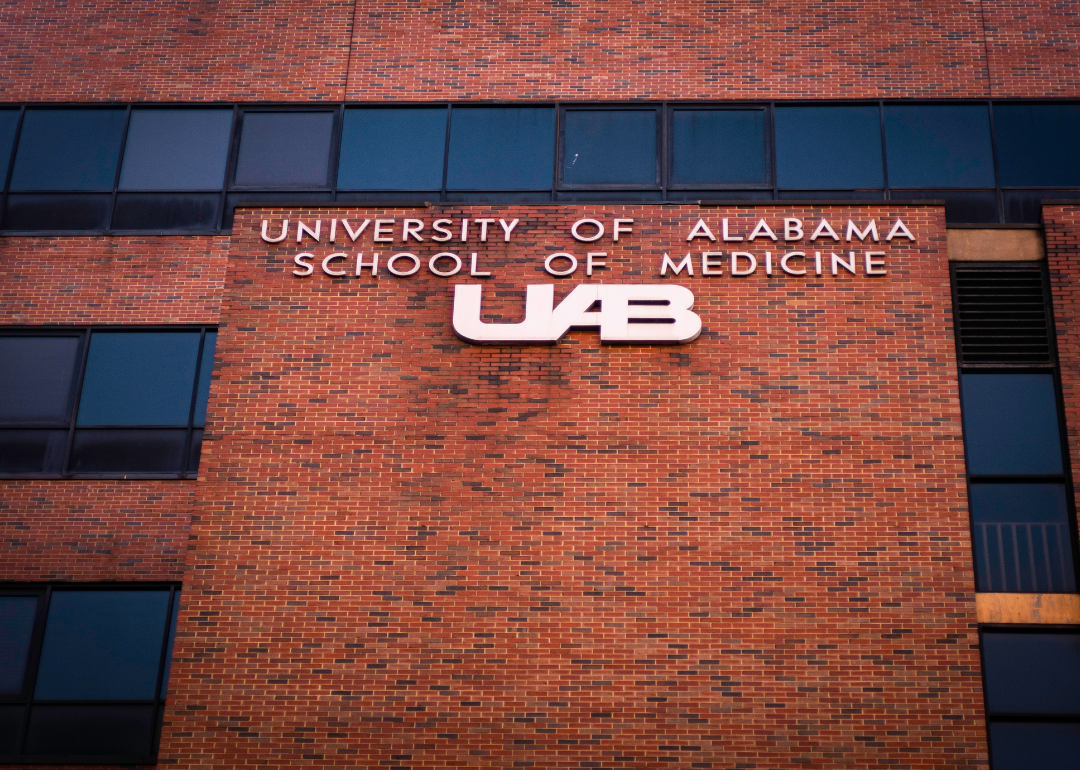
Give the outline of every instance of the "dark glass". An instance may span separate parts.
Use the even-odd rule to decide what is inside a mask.
[[[990,483],[972,483],[970,504],[974,521],[977,574],[979,590],[1000,592],[1049,591],[1074,591],[1075,584],[1067,503],[1064,484]]]
[[[181,473],[184,469],[184,449],[187,431],[183,429],[84,429],[75,431],[69,470],[78,473]]]
[[[328,184],[329,157],[334,118],[332,112],[246,112],[243,117],[242,130],[234,184],[242,186],[293,187],[322,187]]]
[[[996,192],[992,191],[907,190],[894,190],[890,192],[892,200],[944,200],[946,224],[966,224],[997,223],[999,218]]]
[[[551,193],[547,191],[495,191],[493,192],[447,192],[445,200],[449,202],[487,203],[543,202],[551,200]]]
[[[38,602],[38,596],[0,596],[0,695],[19,695],[22,690]]]
[[[15,133],[17,128],[19,111],[10,109],[0,111],[0,177],[6,181],[6,177],[14,144]]]
[[[194,425],[199,426],[205,425],[205,421],[208,398],[212,375],[217,333],[208,331],[205,337],[200,366],[199,379],[196,392],[196,398],[194,412]]]
[[[3,227],[8,230],[45,231],[58,230],[81,231],[100,231],[108,228],[112,194],[77,194],[53,193],[49,194],[9,194],[7,206],[3,221]]]
[[[195,429],[192,433],[192,441],[189,453],[187,468],[188,473],[196,473],[199,468],[204,431],[200,429]]]
[[[884,190],[789,190],[785,191],[781,190],[777,195],[777,199],[782,200],[842,201],[855,200],[884,200]]]
[[[193,332],[95,332],[91,337],[77,421],[77,425],[186,425],[189,419],[200,333]]]
[[[126,114],[125,109],[27,109],[25,114],[11,182],[11,190],[85,191],[111,190],[113,186]]]
[[[969,474],[978,475],[1062,474],[1062,460],[1054,386],[1052,374],[966,374],[960,375],[963,400],[963,420]]]
[[[657,185],[657,111],[653,109],[629,109],[607,110],[572,109],[565,111],[562,165],[562,183],[576,185],[601,184],[632,184]]]
[[[54,590],[50,601],[34,696],[35,700],[152,700],[155,696],[161,655],[168,619],[168,590],[99,590],[77,591]]]
[[[169,633],[163,674],[161,682],[160,698],[164,699],[167,693],[173,653],[177,621],[180,603],[180,590],[174,592],[174,597],[169,626]]]
[[[341,191],[336,194],[335,200],[339,202],[354,202],[379,204],[383,203],[402,204],[414,204],[421,207],[430,202],[438,202],[441,193],[435,189],[425,191]]]
[[[23,722],[26,709],[21,705],[14,706],[0,704],[0,758],[17,756],[20,751],[23,733]]]
[[[1017,104],[999,104],[993,106],[999,174],[1002,186],[1080,186],[1080,105],[1070,104],[1025,105]]]
[[[455,107],[452,112],[446,188],[461,190],[526,190],[549,189],[553,186],[555,111],[554,107]]]
[[[1080,634],[1046,633],[1016,633],[983,631],[982,643],[989,712],[1001,714],[1061,714],[1080,713]]]
[[[74,380],[78,365],[79,337],[47,336],[12,336],[0,338],[0,414],[0,421],[23,423],[65,422],[69,419]]]
[[[119,186],[123,190],[207,190],[223,187],[232,123],[232,109],[133,109],[129,125]]]
[[[763,184],[767,182],[765,139],[765,111],[760,109],[753,110],[677,109],[672,113],[672,159],[671,184],[685,185],[736,184]]]
[[[24,754],[29,756],[52,757],[115,757],[148,758],[151,753],[154,728],[154,705],[79,704],[75,705],[36,705],[32,707]]]
[[[437,190],[441,188],[446,139],[446,107],[414,107],[410,108],[351,108],[345,110],[337,186],[341,189],[402,190]]]
[[[667,200],[678,201],[688,200],[699,201],[746,201],[773,200],[773,194],[771,190],[676,190],[668,189]]]
[[[219,193],[118,193],[113,218],[113,230],[189,231],[205,231],[216,230],[218,226],[218,211],[221,197]]]
[[[889,181],[890,187],[980,187],[989,188],[995,186],[988,108],[984,105],[889,105],[884,107]]]
[[[1080,770],[1080,723],[994,722],[989,725],[991,759],[994,770]]]
[[[883,188],[884,180],[879,108],[875,106],[777,106],[774,115],[775,124],[777,185],[782,188],[803,189],[822,189]]]
[[[0,430],[0,473],[62,473],[67,446],[68,430],[26,429]]]
[[[613,190],[599,191],[561,191],[556,194],[556,200],[563,201],[598,202],[645,201],[663,201],[663,195],[661,191],[643,190]]]
[[[242,205],[272,205],[284,203],[289,204],[305,204],[332,201],[332,193],[326,192],[253,192],[231,193],[226,197],[226,208],[224,213],[222,227],[228,231],[232,227],[235,207]]]
[[[1080,190],[1003,190],[1005,217],[1005,222],[1012,223],[1041,224],[1042,220],[1042,204],[1044,200],[1075,200],[1080,199]]]

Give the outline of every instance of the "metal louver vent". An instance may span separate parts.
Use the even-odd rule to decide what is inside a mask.
[[[1037,266],[1010,269],[968,268],[957,266],[954,275],[956,295],[956,316],[961,364],[1034,365],[1053,363],[1053,350],[1051,342],[1045,283],[1042,270]]]

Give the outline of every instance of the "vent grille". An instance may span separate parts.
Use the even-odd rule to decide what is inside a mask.
[[[1042,270],[1035,266],[1030,268],[1004,269],[975,269],[956,267],[954,275],[957,302],[956,309],[961,364],[1034,365],[1053,363],[1053,348],[1051,343],[1046,286]]]

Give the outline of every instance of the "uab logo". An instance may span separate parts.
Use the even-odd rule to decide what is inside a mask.
[[[475,344],[551,344],[557,342],[571,329],[599,329],[601,342],[609,343],[688,343],[699,335],[702,325],[700,317],[692,311],[694,296],[688,288],[667,284],[623,285],[601,284],[582,284],[573,289],[558,306],[554,306],[554,284],[527,286],[524,321],[517,323],[486,323],[481,320],[481,284],[459,284],[454,288],[453,329],[460,338]]]

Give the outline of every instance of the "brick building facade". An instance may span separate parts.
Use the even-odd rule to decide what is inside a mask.
[[[940,195],[900,193],[892,164],[879,201],[859,190],[785,195],[772,134],[779,104],[871,105],[885,139],[889,107],[953,99],[963,106],[1037,103],[1077,109],[1077,17],[1063,4],[894,4],[841,9],[829,4],[417,3],[66,5],[19,2],[0,13],[0,91],[14,118],[0,242],[0,339],[77,338],[84,371],[98,333],[187,331],[213,359],[212,381],[197,363],[181,463],[170,471],[78,470],[80,435],[131,424],[148,435],[169,420],[82,426],[93,384],[75,378],[62,464],[12,470],[26,434],[60,425],[0,420],[0,585],[15,602],[31,597],[25,668],[0,695],[0,759],[23,766],[149,763],[182,767],[398,767],[1014,768],[1011,749],[1080,741],[1080,706],[995,706],[986,634],[1078,644],[1075,505],[1079,364],[1073,342],[1080,232],[1079,181],[1010,182],[997,159],[989,183],[949,183]],[[199,228],[12,226],[21,205],[57,206],[55,187],[17,185],[31,111],[122,104],[124,147],[135,148],[131,113],[144,106],[335,109],[329,185],[281,186],[263,196],[239,183],[240,128],[233,128],[219,196],[213,226]],[[492,105],[550,106],[557,115],[551,193],[454,192],[445,158],[440,189],[343,191],[348,105]],[[483,285],[483,322],[520,322],[528,286],[554,284],[556,305],[578,284],[654,284],[690,288],[702,334],[684,345],[603,344],[596,329],[573,329],[555,345],[473,345],[454,333],[454,286]],[[62,595],[142,588],[166,593],[174,620],[150,695],[47,695]],[[977,359],[953,334],[957,267],[1046,270],[1051,349],[1046,359]],[[975,469],[973,379],[1051,377],[1067,442],[1059,469]],[[1063,576],[1001,586],[979,575],[985,531],[968,504],[977,484],[1053,487],[1068,495],[1059,563],[1025,558]],[[666,102],[761,108],[766,171],[757,186],[675,184],[675,121]],[[657,184],[573,184],[565,142],[567,104],[656,108]],[[106,742],[53,750],[56,731],[122,732],[142,718],[114,710],[147,705],[150,745],[140,752]],[[126,150],[108,188],[66,187],[122,211]],[[1028,188],[1047,188],[1033,199],[1038,222],[1009,218]],[[965,187],[992,196],[993,221],[972,215]],[[543,264],[550,254],[573,253],[578,269],[562,278]],[[1055,731],[1050,738],[991,734],[990,724]],[[416,273],[395,275],[386,262],[397,253],[415,254]],[[605,224],[596,241],[571,232],[582,218]],[[1054,658],[1063,682],[1080,657]],[[1004,111],[992,151],[1002,159]],[[0,378],[0,392],[33,379]]]

